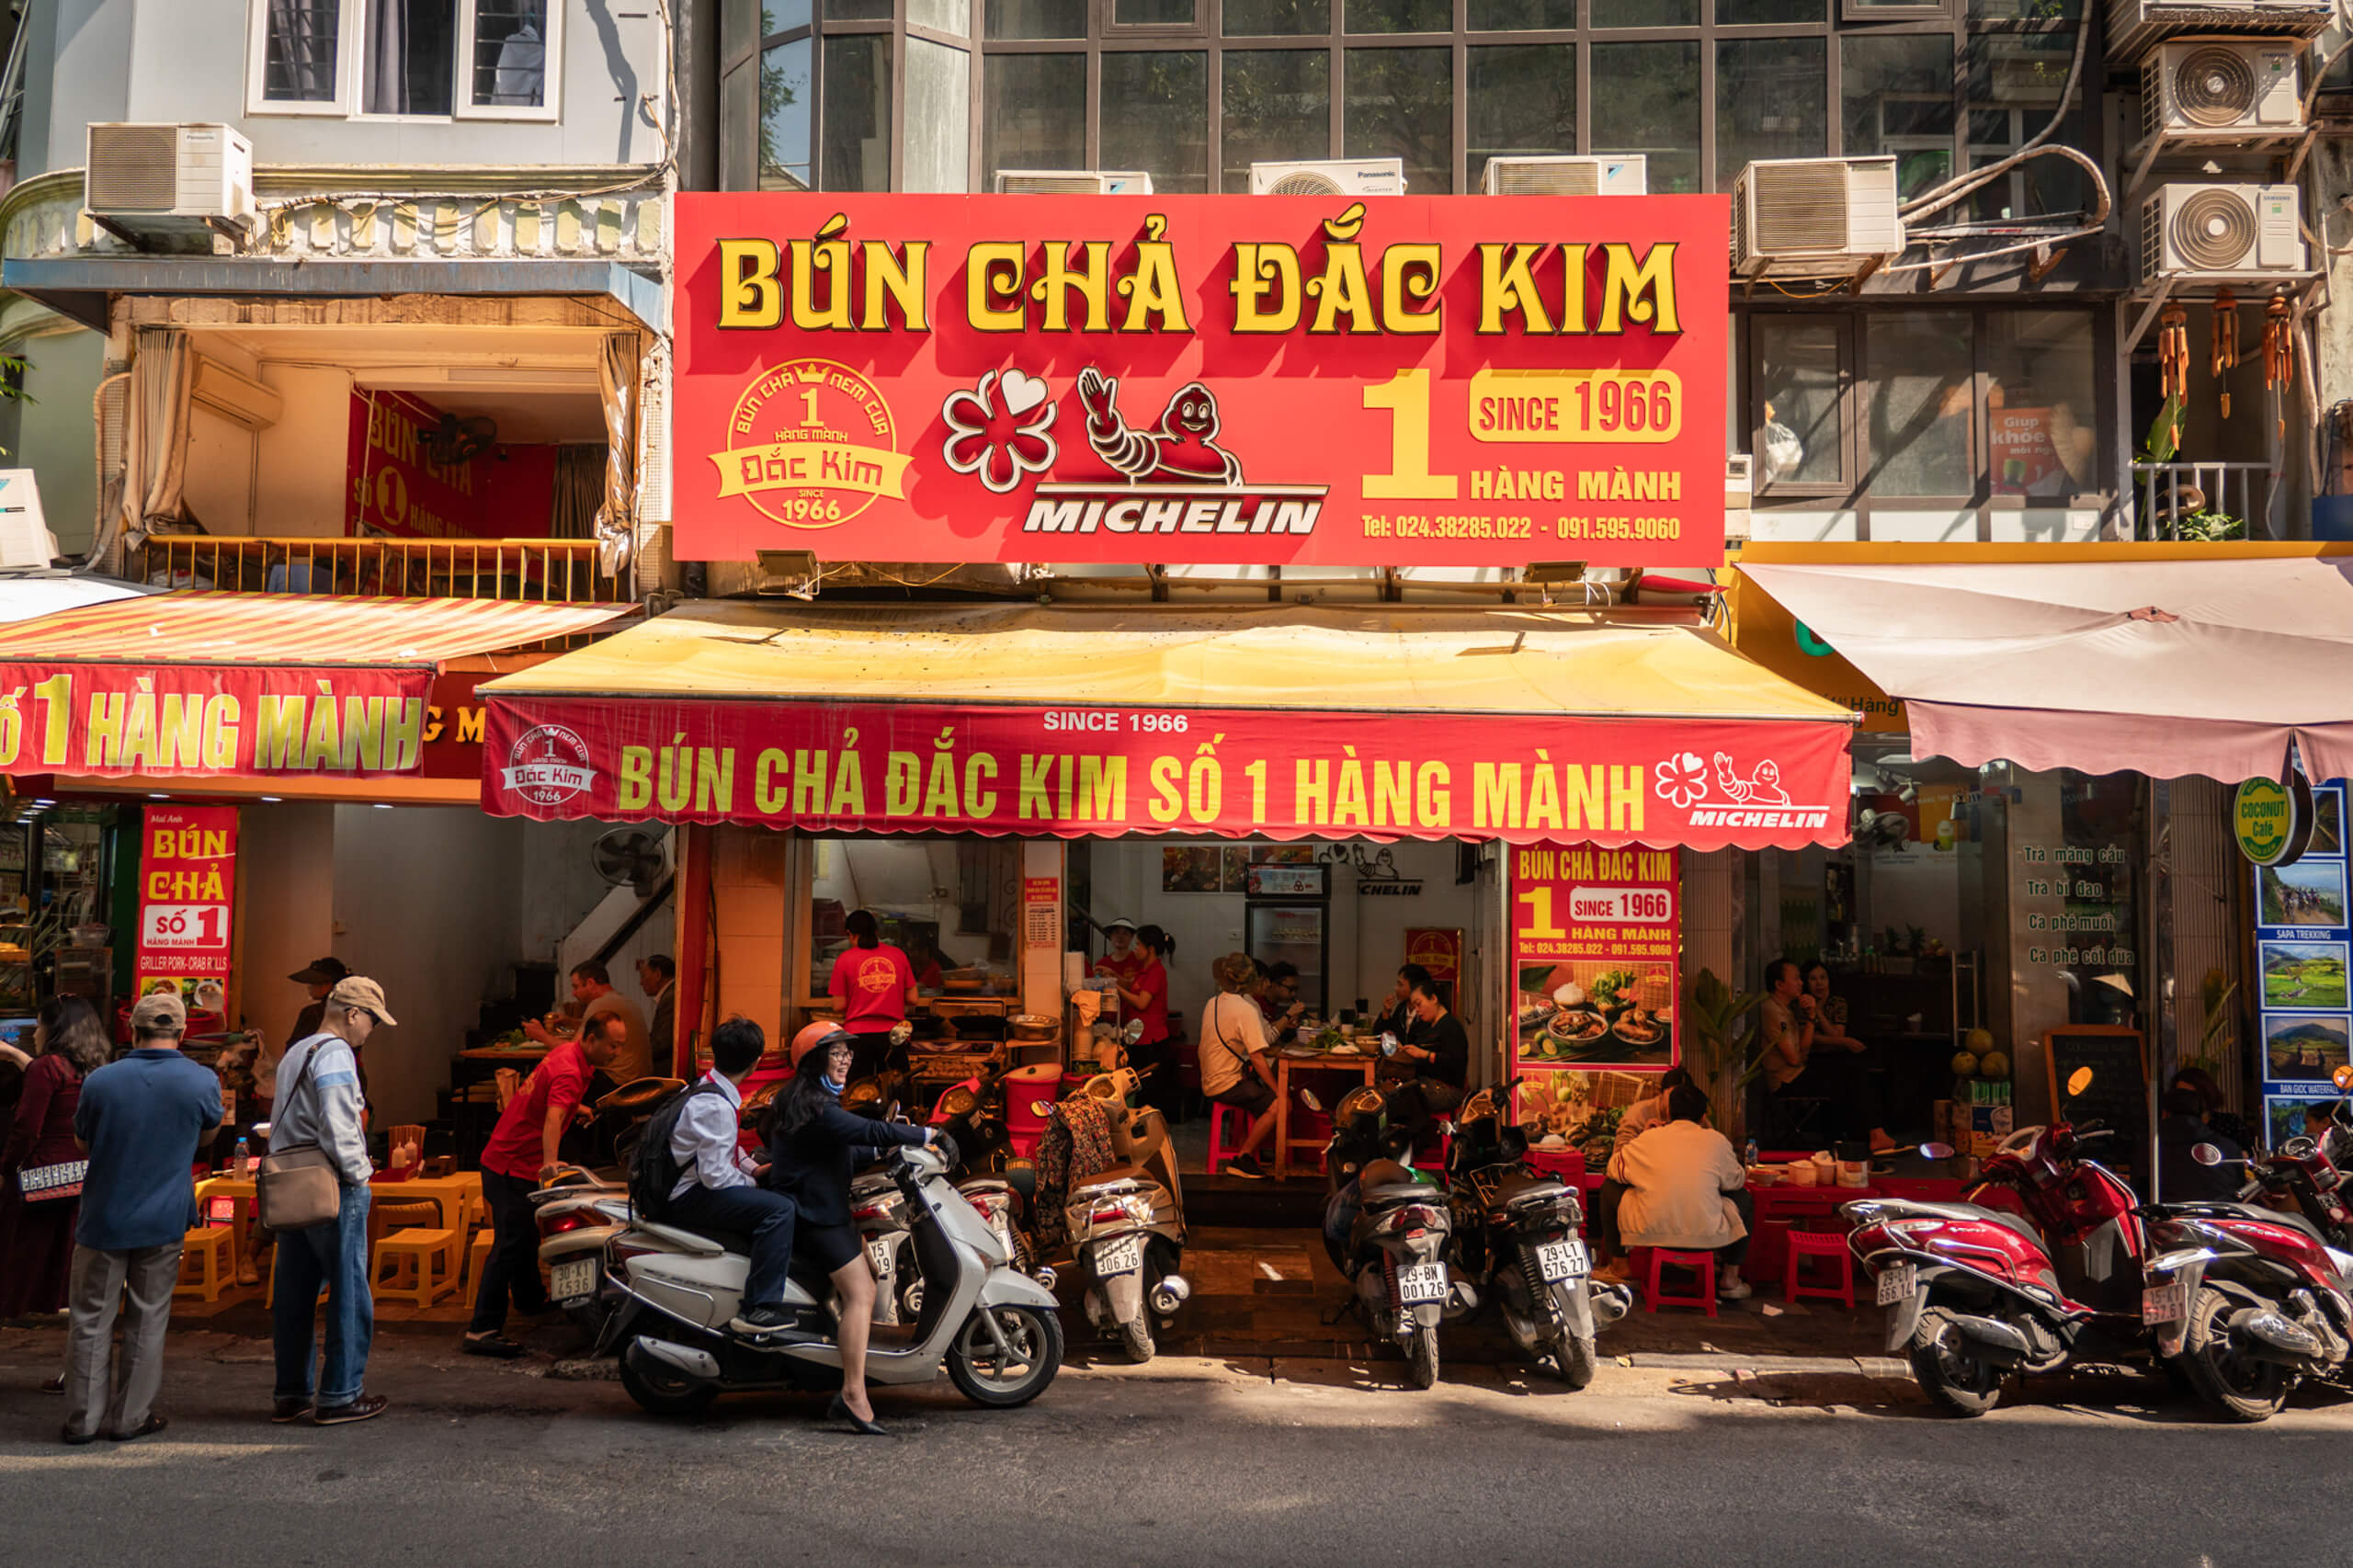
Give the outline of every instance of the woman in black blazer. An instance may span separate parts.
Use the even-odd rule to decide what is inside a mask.
[[[800,1212],[794,1251],[826,1268],[841,1301],[838,1340],[843,1370],[843,1388],[827,1410],[829,1418],[846,1418],[860,1432],[880,1434],[864,1385],[864,1364],[878,1286],[849,1211],[849,1188],[857,1164],[889,1147],[930,1144],[934,1130],[870,1119],[842,1109],[838,1098],[848,1078],[856,1050],[856,1038],[833,1024],[813,1024],[803,1029],[791,1045],[793,1075],[771,1104],[766,1137],[771,1159],[765,1185],[795,1199]]]

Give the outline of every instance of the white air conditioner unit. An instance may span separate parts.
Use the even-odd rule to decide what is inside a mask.
[[[1881,156],[1757,161],[1747,164],[1736,177],[1733,206],[1733,272],[1745,278],[1840,278],[1858,276],[1902,255],[1905,233],[1898,213],[1897,159]]]
[[[1253,163],[1250,169],[1250,193],[1255,195],[1346,196],[1403,195],[1406,185],[1402,158]]]
[[[244,137],[222,123],[92,123],[87,128],[85,205],[91,214],[131,230],[199,230],[219,222],[242,222],[255,214],[252,145]]]
[[[2261,281],[2307,270],[2311,264],[2302,233],[2300,192],[2298,187],[2217,183],[2186,183],[2160,186],[2143,204],[2141,232],[2142,275],[2144,280],[2189,275],[2214,281]]]
[[[210,356],[197,356],[191,395],[196,403],[248,430],[259,430],[274,425],[282,415],[282,398],[276,391],[244,375]]]
[[[995,189],[1001,194],[1047,194],[1153,195],[1154,186],[1148,171],[997,170],[995,176]]]
[[[0,469],[0,568],[49,568],[62,552],[53,534],[47,529],[35,472],[30,469]]]
[[[2189,34],[2256,35],[2307,40],[2316,37],[2331,24],[2330,0],[2109,0],[2106,44],[2109,58],[2119,62],[2139,58],[2149,46],[2164,39]]]
[[[1751,535],[1751,514],[1754,498],[1754,463],[1751,454],[1733,452],[1726,455],[1724,484],[1725,528],[1727,540],[1747,540]]]
[[[1540,156],[1499,156],[1489,159],[1483,175],[1483,191],[1488,195],[1646,195],[1646,156],[1640,154],[1612,156],[1547,155]]]
[[[2303,45],[2295,42],[2208,39],[2160,44],[2142,62],[2143,133],[2211,135],[2222,131],[2256,135],[2301,129],[2303,121],[2299,65]]]

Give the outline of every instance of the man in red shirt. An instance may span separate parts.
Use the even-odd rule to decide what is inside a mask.
[[[526,1349],[503,1333],[510,1303],[526,1316],[546,1312],[549,1302],[538,1268],[536,1224],[529,1195],[557,1168],[560,1139],[580,1104],[593,1073],[611,1063],[624,1047],[628,1031],[625,1018],[608,1011],[585,1019],[582,1036],[555,1046],[509,1102],[483,1149],[481,1160],[483,1192],[496,1238],[483,1266],[471,1325],[461,1343],[466,1353],[507,1358],[524,1354]]]

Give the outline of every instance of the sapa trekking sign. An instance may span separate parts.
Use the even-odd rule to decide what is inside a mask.
[[[748,193],[680,196],[675,552],[685,559],[745,559],[763,550],[811,551],[822,559],[1499,566],[1567,558],[1600,564],[1719,565],[1727,290],[1725,198],[1399,198],[838,196]]]

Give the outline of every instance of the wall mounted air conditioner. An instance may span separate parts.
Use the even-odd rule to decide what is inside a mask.
[[[1481,179],[1486,195],[1646,195],[1646,156],[1644,154],[1611,156],[1584,155],[1500,156],[1489,159]]]
[[[2144,279],[2190,274],[2215,281],[2261,281],[2307,270],[2311,264],[2302,232],[2301,194],[2297,187],[2217,183],[2186,183],[2163,185],[2148,197],[2142,209],[2142,275]]]
[[[2316,37],[2331,24],[2331,0],[2109,0],[2106,43],[2109,58],[2119,62],[2138,59],[2150,45],[2166,38],[2190,34],[2255,35],[2308,40]]]
[[[282,398],[276,391],[238,372],[215,358],[201,355],[197,358],[192,390],[194,403],[251,431],[273,426],[282,415]]]
[[[206,228],[213,222],[241,222],[255,214],[252,143],[226,124],[92,123],[87,128],[85,207],[95,216],[133,230],[188,230]]]
[[[1364,196],[1404,194],[1406,184],[1402,158],[1253,163],[1250,171],[1250,194],[1323,196]]]
[[[1000,194],[1057,194],[1154,195],[1151,175],[1142,171],[996,170],[994,188]]]
[[[2301,129],[2303,122],[2299,62],[2304,47],[2298,42],[2209,39],[2160,44],[2142,62],[2143,134],[2239,132],[2254,135]]]
[[[1745,278],[1852,278],[1900,256],[1904,247],[1904,231],[1897,211],[1896,158],[1882,156],[1757,161],[1746,165],[1736,177],[1733,206],[1733,272]]]

